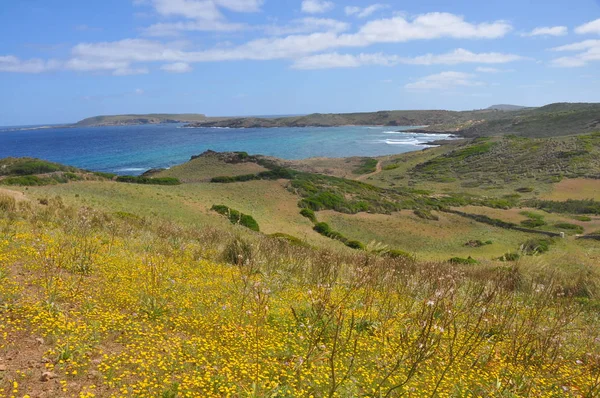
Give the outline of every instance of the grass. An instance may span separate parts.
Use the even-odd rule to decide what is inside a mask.
[[[39,395],[44,389],[52,396],[204,396],[384,396],[399,393],[439,396],[498,395],[565,396],[565,390],[592,397],[598,394],[596,357],[600,354],[596,341],[600,327],[596,316],[597,270],[574,262],[584,257],[556,258],[544,264],[545,255],[523,259],[523,264],[475,263],[465,255],[460,262],[424,262],[401,255],[375,255],[362,251],[320,250],[291,244],[278,238],[236,230],[190,227],[154,219],[144,224],[132,216],[118,217],[88,207],[73,207],[52,198],[46,206],[23,202],[0,214],[0,279],[0,354],[11,357],[0,381],[0,391],[9,396]],[[440,213],[441,231],[453,236],[467,228],[465,222]],[[53,382],[40,382],[40,371],[53,372]],[[400,221],[420,223],[427,222],[409,214]],[[382,215],[339,215],[345,217],[387,217]],[[164,187],[127,186],[140,189],[168,189]]]
[[[376,171],[376,167],[378,163],[378,160],[373,158],[363,158],[360,163],[358,167],[357,167],[353,170],[353,174],[357,175],[361,175],[373,173]]]
[[[228,163],[223,161],[217,156],[212,156],[208,155],[199,157],[188,162],[161,171],[153,176],[158,177],[169,177],[176,178],[185,183],[200,182],[208,182],[212,178],[220,175],[235,176],[251,174],[255,174],[267,170],[267,169],[253,162],[235,163]]]
[[[130,183],[136,184],[151,185],[180,185],[181,183],[177,178],[169,177],[161,177],[153,178],[155,177],[132,176],[118,176],[116,179],[117,182]]]

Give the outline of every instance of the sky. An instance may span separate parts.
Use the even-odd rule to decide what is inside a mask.
[[[94,115],[134,113],[202,113],[211,116],[264,115],[370,111],[400,109],[478,109],[501,103],[535,106],[556,102],[598,102],[600,98],[600,0],[454,0],[373,0],[0,0],[0,126],[70,123]]]

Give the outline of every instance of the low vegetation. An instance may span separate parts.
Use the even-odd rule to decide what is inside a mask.
[[[228,218],[232,224],[238,224],[254,231],[260,231],[259,225],[255,219],[251,216],[230,208],[224,205],[213,205],[211,209],[212,210]]]
[[[119,176],[115,179],[118,182],[149,185],[178,185],[182,183],[176,178],[170,177],[155,178],[139,176]]]
[[[50,396],[204,396],[413,396],[596,396],[599,392],[600,351],[596,342],[600,336],[595,304],[597,277],[592,269],[573,270],[563,275],[548,271],[531,273],[511,262],[499,267],[460,261],[436,263],[416,262],[403,255],[374,255],[362,250],[340,252],[307,248],[258,234],[183,227],[163,222],[142,223],[85,208],[68,207],[60,198],[51,198],[45,207],[4,197],[0,201],[8,211],[0,212],[0,309],[0,351],[4,359],[0,389],[6,396],[35,396],[45,389]],[[32,340],[40,350],[27,350]]]
[[[373,173],[376,171],[377,163],[378,165],[378,160],[373,158],[363,158],[358,166],[353,170],[353,174],[360,175],[368,174]]]

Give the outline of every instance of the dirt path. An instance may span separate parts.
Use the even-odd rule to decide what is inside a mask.
[[[361,181],[373,176],[374,176],[382,172],[382,161],[378,161],[377,165],[376,166],[376,171],[371,173],[362,175],[355,179]]]

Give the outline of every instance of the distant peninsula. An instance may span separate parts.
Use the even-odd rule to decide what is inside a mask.
[[[208,118],[203,114],[127,114],[123,115],[111,115],[97,116],[84,119],[72,125],[72,127],[88,127],[111,126],[119,126],[134,125],[151,124],[174,123],[192,123],[206,121]]]

